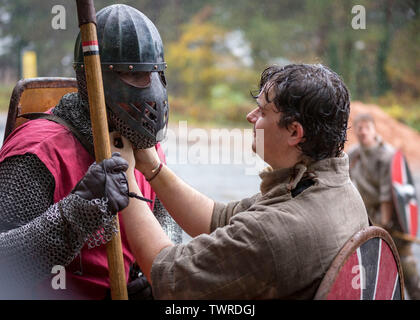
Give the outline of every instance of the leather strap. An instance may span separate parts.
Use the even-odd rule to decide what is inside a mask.
[[[60,124],[68,128],[73,134],[77,139],[89,153],[95,159],[95,155],[93,146],[77,129],[66,121],[59,117],[52,114],[33,112],[35,113],[27,113],[19,115],[18,118],[24,118],[29,120],[44,119]]]
[[[84,24],[92,23],[96,24],[96,15],[94,6],[92,0],[77,0],[77,11],[78,15],[79,27]]]

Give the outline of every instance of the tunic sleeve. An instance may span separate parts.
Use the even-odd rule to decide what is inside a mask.
[[[227,225],[232,217],[239,212],[243,212],[249,209],[255,202],[260,195],[259,193],[249,198],[246,198],[240,201],[235,201],[231,202],[226,205],[219,202],[215,202],[211,222],[210,231],[212,232],[219,227],[222,227]]]
[[[151,273],[153,293],[156,299],[254,299],[260,296],[265,292],[273,290],[276,274],[273,253],[267,236],[253,213],[243,212],[235,216],[227,226],[221,227],[209,235],[203,234],[193,239],[189,243],[165,248],[158,254],[153,263]]]

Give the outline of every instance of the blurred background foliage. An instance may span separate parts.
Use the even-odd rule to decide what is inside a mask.
[[[253,108],[250,91],[257,88],[260,72],[270,64],[307,63],[323,63],[341,75],[351,91],[353,100],[379,104],[396,118],[420,130],[420,19],[419,14],[420,0],[262,0],[258,1],[246,0],[225,1],[221,0],[148,0],[118,1],[130,5],[146,14],[158,27],[165,46],[165,57],[168,63],[167,75],[171,109],[176,118],[182,117],[205,122],[245,123],[245,113]],[[75,1],[63,0],[0,0],[0,109],[5,110],[13,87],[20,75],[19,66],[21,50],[36,50],[38,58],[38,76],[75,76],[72,67],[74,42],[78,32]],[[63,5],[66,10],[66,30],[54,30],[51,26],[52,15],[51,10],[54,5]],[[351,25],[354,15],[351,11],[354,5],[363,5],[366,9],[366,30],[354,30]],[[95,0],[96,10],[116,2]]]

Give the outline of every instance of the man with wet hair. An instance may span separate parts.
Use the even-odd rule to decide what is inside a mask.
[[[356,116],[353,122],[352,126],[357,137],[359,144],[349,150],[350,168],[351,178],[361,195],[366,207],[369,216],[372,222],[385,228],[392,234],[392,230],[403,232],[399,224],[392,198],[391,173],[391,164],[395,149],[389,144],[385,142],[377,132],[375,122],[373,116],[368,113],[363,113]],[[405,287],[411,299],[420,299],[420,276],[418,275],[416,259],[413,254],[411,243],[401,239],[393,237],[395,243],[398,250],[403,268]]]
[[[185,183],[160,161],[154,148],[134,151],[128,141],[124,139],[124,148],[119,150],[128,163],[127,177],[130,190],[140,194],[133,177],[134,168],[140,170],[150,182],[165,207],[178,224],[194,238],[189,243],[174,245],[166,235],[148,207],[140,201],[131,198],[127,208],[123,210],[123,221],[130,246],[143,271],[151,283],[154,297],[160,299],[312,299],[329,266],[342,247],[351,236],[368,225],[367,213],[360,195],[350,180],[348,156],[343,152],[350,108],[349,93],[339,76],[323,65],[294,64],[283,67],[271,66],[262,73],[258,94],[254,97],[257,105],[246,117],[253,126],[255,134],[252,148],[269,165],[261,174],[260,192],[251,197],[225,205],[214,201]]]

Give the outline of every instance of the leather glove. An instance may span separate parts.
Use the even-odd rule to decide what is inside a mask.
[[[139,277],[132,281],[128,283],[127,288],[128,296],[129,300],[153,300],[152,288],[147,279],[142,273]]]
[[[127,286],[128,296],[129,300],[153,300],[152,288],[150,284],[138,265],[136,261],[130,268],[129,277],[129,282]]]
[[[128,183],[125,171],[128,169],[128,164],[126,160],[122,158],[118,152],[115,152],[110,159],[106,159],[99,164],[95,163],[92,164],[85,175],[74,188],[71,193],[77,195],[86,200],[100,199],[104,198],[108,198],[108,209],[111,213],[115,214],[129,205],[129,196]]]
[[[128,298],[130,300],[154,300],[154,299],[151,286],[144,275],[140,275],[139,277],[131,281],[127,284],[127,288]],[[111,292],[108,288],[105,298],[105,300],[111,300]]]

